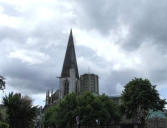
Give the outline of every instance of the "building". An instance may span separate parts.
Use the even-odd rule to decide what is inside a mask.
[[[79,80],[78,89],[79,94],[81,94],[86,91],[92,92],[93,94],[98,95],[99,95],[99,85],[98,76],[94,74],[83,74],[85,75],[81,75]]]
[[[161,110],[155,111],[151,110],[150,109],[149,114],[147,118],[147,122],[145,123],[147,123],[147,127],[152,128],[166,128],[167,126],[167,118],[165,114],[165,110],[163,111],[159,111]]]
[[[110,100],[111,98],[115,104],[120,105],[121,103],[121,96],[109,96]]]
[[[60,90],[59,89],[54,92],[53,89],[50,91],[48,90],[46,93],[46,102],[45,100],[46,107],[48,105],[52,105],[57,103],[59,99]]]
[[[69,38],[67,47],[65,57],[63,66],[61,74],[61,77],[59,79],[60,98],[62,98],[66,95],[70,93],[76,93],[78,80],[79,80],[79,76],[77,63],[75,51],[73,38],[72,31],[73,30],[71,30]]]
[[[73,38],[72,29],[69,36],[69,38],[66,51],[63,65],[61,74],[59,78],[59,89],[55,92],[52,91],[54,90],[48,91],[46,93],[46,107],[49,105],[53,105],[55,104],[61,99],[68,94],[72,93],[76,93],[77,95],[81,94],[85,91],[89,91],[97,95],[99,94],[99,87],[98,76],[94,74],[86,74],[79,76],[77,61],[75,51],[74,42]]]

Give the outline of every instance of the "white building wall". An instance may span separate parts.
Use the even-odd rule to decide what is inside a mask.
[[[70,69],[70,73],[69,82],[69,93],[76,93],[76,84],[77,80],[75,74],[75,69],[71,68],[73,69]]]
[[[63,78],[59,78],[59,86],[60,92],[59,96],[61,100],[64,96],[64,86],[66,85],[64,85],[66,80],[68,80],[69,84],[69,93],[68,91],[69,95],[71,93],[77,93],[76,90],[77,79],[75,75],[75,69],[73,68],[71,69],[70,70],[70,77]]]
[[[64,90],[64,78],[59,78],[59,90],[60,88],[59,96],[61,100],[64,96],[64,92],[63,94]]]

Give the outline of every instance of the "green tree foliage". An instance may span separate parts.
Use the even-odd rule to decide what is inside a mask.
[[[5,78],[2,76],[0,76],[0,90],[6,89],[5,88],[5,80],[4,82]]]
[[[150,109],[155,110],[161,110],[163,109],[165,104],[166,104],[166,101],[161,99],[160,98],[158,91],[156,90],[156,86],[153,86],[148,79],[144,79],[144,80],[141,78],[136,78],[132,80],[127,84],[126,85],[121,97],[122,107],[121,107],[123,111],[127,116],[128,118],[132,118],[134,119],[144,127],[146,118]]]
[[[9,125],[8,124],[4,122],[0,122],[0,128],[9,128]]]
[[[108,112],[108,116],[107,117],[103,117],[104,120],[105,118],[104,122],[106,119],[109,123],[112,119],[112,121],[119,121],[120,119],[120,109],[119,105],[117,105],[107,96],[103,94],[104,95],[99,96],[100,102],[102,104],[102,108],[106,108],[103,110],[106,110],[105,114],[106,116]],[[101,116],[100,114],[99,119]]]
[[[55,106],[50,107],[45,113],[44,118],[45,118],[44,121],[45,127],[49,127],[53,128],[56,126],[59,128],[69,127],[73,128],[75,126],[73,126],[76,122],[76,116],[79,116],[80,120],[80,123],[83,124],[91,125],[97,123],[94,121],[98,120],[102,123],[107,123],[113,121],[118,121],[120,117],[119,110],[118,106],[115,104],[113,102],[110,98],[104,95],[100,96],[95,96],[92,94],[88,92],[87,92],[80,96],[76,96],[75,94],[70,94],[68,95],[63,99]]]
[[[5,107],[1,106],[0,107],[0,121],[6,121],[7,117],[7,115]]]
[[[48,108],[47,111],[45,111],[43,119],[44,125],[44,127],[49,127],[54,128],[55,126],[55,121],[54,114],[57,110],[56,111],[57,107],[56,106],[52,106]]]
[[[110,123],[112,121],[118,121],[120,117],[119,110],[118,106],[115,104],[113,102],[109,97],[104,95],[104,94],[100,96],[95,96],[91,93],[87,92],[82,95],[78,97],[78,113],[81,120],[81,123],[88,123],[88,125],[95,124],[96,122],[94,121],[98,120],[102,123],[100,124],[106,123]]]
[[[37,108],[36,105],[34,108],[32,105],[32,101],[29,97],[25,96],[26,97],[22,97],[20,93],[15,93],[17,94],[11,93],[8,94],[10,95],[3,97],[3,103],[4,105],[7,109],[8,118],[8,122],[11,128],[32,128],[33,124],[33,120],[36,116],[36,112]]]

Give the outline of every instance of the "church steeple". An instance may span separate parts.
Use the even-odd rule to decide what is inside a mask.
[[[76,78],[79,78],[79,75],[78,70],[76,57],[74,43],[73,39],[72,28],[70,34],[67,47],[65,57],[62,71],[61,76],[62,78],[67,77],[71,76],[70,75],[70,69],[74,68],[75,70],[75,74]]]

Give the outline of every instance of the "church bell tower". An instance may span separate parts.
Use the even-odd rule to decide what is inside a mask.
[[[70,93],[76,93],[77,87],[77,81],[79,80],[79,76],[77,62],[76,57],[74,44],[72,30],[71,30],[69,38],[67,47],[64,61],[62,70],[61,75],[61,77],[59,79],[60,98],[62,98],[66,95]]]

